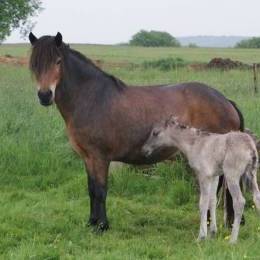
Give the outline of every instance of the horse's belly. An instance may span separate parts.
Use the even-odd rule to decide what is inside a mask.
[[[141,151],[133,153],[129,153],[129,154],[121,158],[116,158],[115,161],[118,161],[130,164],[134,164],[138,165],[145,164],[152,164],[166,160],[170,159],[177,151],[177,149],[172,147],[173,148],[167,148],[161,149],[152,153],[149,157],[144,156],[144,155]]]

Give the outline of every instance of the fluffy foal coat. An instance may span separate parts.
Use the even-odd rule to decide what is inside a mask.
[[[177,147],[187,158],[191,167],[193,168],[199,181],[200,189],[200,199],[199,203],[200,211],[200,228],[198,240],[206,239],[207,235],[207,210],[210,209],[211,218],[210,229],[211,236],[217,232],[216,217],[216,194],[219,176],[224,174],[233,200],[233,204],[235,215],[230,242],[233,243],[237,241],[240,223],[244,208],[245,200],[240,188],[239,182],[242,175],[246,174],[252,185],[253,199],[258,211],[260,211],[260,194],[257,182],[258,155],[254,141],[248,134],[240,132],[231,132],[224,134],[216,134],[206,132],[180,124],[173,116],[172,118],[161,125],[153,129],[146,143],[143,147],[143,152],[148,156],[155,150],[165,147]]]

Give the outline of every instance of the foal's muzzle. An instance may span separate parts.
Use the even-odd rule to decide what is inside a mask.
[[[48,91],[38,91],[38,95],[41,105],[48,106],[52,104],[53,100],[53,94],[51,90],[46,90]]]
[[[152,150],[150,149],[145,145],[142,147],[142,153],[145,157],[149,157],[152,153]]]

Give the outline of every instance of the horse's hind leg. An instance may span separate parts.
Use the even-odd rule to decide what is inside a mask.
[[[211,178],[206,178],[201,175],[202,176],[197,176],[199,177],[200,191],[200,199],[199,203],[200,211],[200,229],[198,238],[199,242],[200,240],[204,240],[207,236],[207,213],[209,206],[210,194],[212,181]]]
[[[238,235],[239,231],[241,218],[243,213],[245,202],[245,200],[242,194],[239,183],[239,179],[234,179],[234,175],[233,175],[229,173],[224,177],[226,177],[227,185],[233,200],[234,214],[234,221],[231,234],[230,243],[235,243],[237,240]]]
[[[88,175],[88,186],[90,201],[90,212],[89,225],[96,225],[98,231],[102,231],[107,230],[109,226],[106,214],[106,206],[107,184],[108,168],[109,162],[98,159],[91,158],[87,158],[85,161],[86,168]]]
[[[210,223],[210,234],[212,237],[216,234],[217,230],[216,217],[216,210],[217,198],[217,194],[216,196],[218,185],[219,179],[218,175],[217,177],[214,177],[213,180],[211,188],[210,199],[209,205],[210,211],[211,220]]]

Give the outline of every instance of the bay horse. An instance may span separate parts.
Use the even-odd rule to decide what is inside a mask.
[[[92,61],[63,42],[60,32],[55,36],[43,36],[38,39],[34,34],[30,32],[29,37],[32,47],[29,65],[30,69],[36,80],[39,100],[42,105],[47,106],[55,103],[65,122],[69,140],[73,148],[81,157],[85,163],[88,179],[88,187],[90,199],[90,211],[89,224],[95,226],[96,230],[104,231],[109,227],[107,218],[106,209],[107,181],[109,165],[111,161],[118,161],[131,164],[152,164],[166,159],[176,152],[176,148],[157,150],[148,159],[142,154],[141,149],[154,125],[163,119],[167,119],[171,115],[178,117],[182,123],[217,133],[225,133],[231,130],[243,130],[243,118],[236,106],[216,90],[204,84],[196,82],[185,83],[176,85],[144,86],[140,87],[128,86],[121,80],[101,70]],[[229,208],[232,213],[232,201]]]

